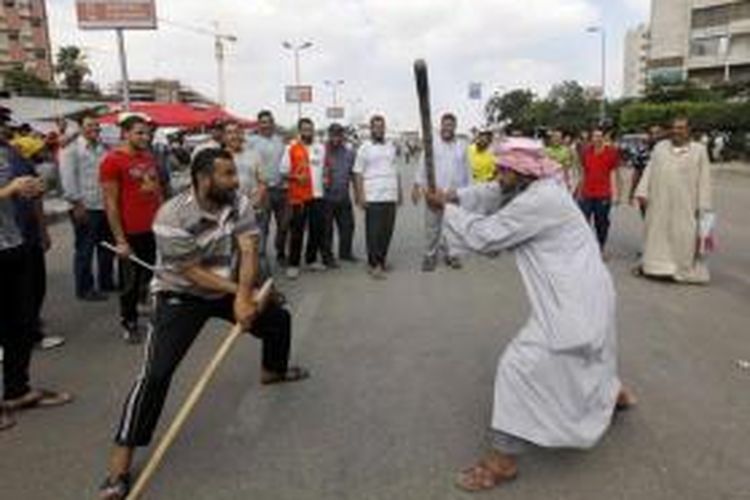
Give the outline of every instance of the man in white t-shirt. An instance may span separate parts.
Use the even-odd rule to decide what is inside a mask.
[[[401,181],[396,164],[396,147],[385,139],[385,118],[377,114],[370,119],[370,139],[362,144],[358,151],[353,171],[355,175],[355,194],[357,206],[365,210],[366,220],[366,240],[370,275],[377,279],[385,279],[387,256],[395,224],[397,206],[402,203]]]
[[[257,209],[263,204],[266,193],[265,183],[260,171],[261,167],[261,158],[258,152],[248,147],[245,139],[244,132],[239,123],[231,121],[225,124],[223,129],[224,143],[224,148],[232,154],[237,170],[239,182],[239,192],[249,197],[252,202],[255,209]]]

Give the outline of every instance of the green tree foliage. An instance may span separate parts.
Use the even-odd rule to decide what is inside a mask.
[[[62,78],[65,88],[71,93],[75,95],[80,94],[86,77],[92,73],[86,60],[85,56],[79,47],[75,46],[64,46],[59,49],[56,58],[56,71]]]
[[[513,128],[529,133],[546,128],[559,128],[570,131],[575,132],[588,128],[598,120],[598,102],[587,98],[584,89],[577,81],[565,81],[553,87],[546,98],[542,99],[537,98],[529,89],[516,89],[501,95],[493,96],[486,105],[486,112],[489,123],[506,123]]]
[[[20,95],[37,95],[44,96],[51,95],[53,92],[48,82],[40,78],[34,73],[21,68],[13,68],[5,74],[4,89]]]
[[[487,103],[485,107],[485,112],[489,123],[499,123],[506,122],[515,127],[523,129],[527,126],[529,121],[531,108],[534,101],[534,96],[533,92],[527,89],[516,89],[501,95],[494,95]]]
[[[712,131],[719,130],[731,132],[750,132],[750,102],[714,101],[697,102],[693,101],[679,101],[666,103],[636,103],[625,106],[622,110],[619,124],[621,131],[634,131],[643,130],[654,124],[666,124],[677,116],[686,116],[690,121],[693,129],[699,131]]]

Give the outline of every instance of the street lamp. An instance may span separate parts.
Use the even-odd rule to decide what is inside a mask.
[[[294,56],[295,84],[298,88],[300,85],[300,70],[299,53],[303,50],[307,49],[313,46],[313,42],[306,41],[298,45],[295,45],[285,40],[282,45],[285,49],[293,51]],[[301,109],[302,105],[298,94],[297,99],[297,119],[301,119]]]
[[[332,106],[337,108],[337,93],[338,87],[344,85],[345,81],[343,80],[337,80],[333,81],[329,80],[325,80],[324,83],[327,86],[331,87],[332,91]]]
[[[600,108],[599,112],[601,125],[603,123],[606,117],[606,31],[603,26],[593,26],[586,29],[587,33],[599,33],[601,41],[601,97]]]

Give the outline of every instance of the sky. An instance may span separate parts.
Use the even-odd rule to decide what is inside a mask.
[[[282,42],[313,42],[313,46],[301,53],[301,82],[313,86],[313,103],[303,107],[303,114],[311,117],[320,125],[326,125],[325,107],[332,104],[332,90],[323,82],[343,80],[337,101],[346,108],[347,120],[360,121],[374,113],[384,113],[392,130],[416,129],[419,120],[412,66],[414,59],[425,58],[429,67],[433,117],[450,110],[459,116],[459,128],[465,130],[481,123],[482,102],[468,100],[468,83],[482,82],[484,98],[493,92],[527,87],[544,96],[554,83],[575,79],[585,85],[598,85],[601,80],[600,38],[585,31],[588,26],[604,26],[607,36],[607,94],[613,98],[621,95],[625,30],[649,19],[649,0],[160,0],[156,0],[160,27],[154,31],[126,31],[126,41],[130,79],[174,78],[212,98],[217,95],[217,73],[212,36],[185,28],[190,27],[211,31],[217,21],[222,32],[236,36],[237,42],[226,46],[227,107],[244,116],[253,116],[261,109],[271,109],[281,124],[291,124],[296,118],[296,106],[284,103],[284,85],[294,83],[293,54],[282,47]],[[115,34],[110,31],[83,31],[77,28],[74,0],[47,0],[53,52],[60,46],[74,44],[84,48],[96,82],[106,88],[120,78]]]

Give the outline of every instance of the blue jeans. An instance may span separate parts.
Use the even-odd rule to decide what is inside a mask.
[[[105,212],[101,210],[88,210],[86,222],[78,222],[72,219],[75,239],[74,268],[76,294],[79,298],[95,290],[94,275],[92,269],[95,254],[97,262],[97,284],[99,289],[105,291],[114,290],[113,268],[114,256],[109,250],[103,248],[99,245],[99,241],[113,242]]]
[[[610,224],[611,198],[580,198],[579,205],[588,224],[593,220],[596,235],[601,248],[604,248],[607,240]]]

